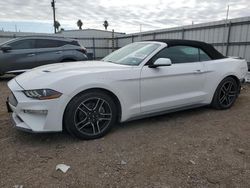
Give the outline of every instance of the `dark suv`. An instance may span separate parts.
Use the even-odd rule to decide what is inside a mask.
[[[79,44],[76,40],[68,39],[60,37],[42,36],[43,37],[32,36],[28,37],[24,37],[11,40],[0,45],[0,75],[7,73],[16,73],[23,72],[27,70],[38,66],[55,63],[64,62],[80,61],[87,60],[87,54],[86,49]]]

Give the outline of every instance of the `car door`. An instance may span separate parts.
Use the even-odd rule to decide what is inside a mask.
[[[147,64],[142,68],[141,75],[141,109],[142,113],[154,112],[187,106],[195,105],[201,103],[205,98],[206,94],[203,90],[203,86],[205,82],[204,70],[204,66],[199,60],[199,49],[194,47],[186,46],[172,46],[162,50],[151,59],[148,64],[153,63],[159,58],[169,58],[173,63],[169,66],[162,66],[155,68],[150,68]]]
[[[36,59],[36,52],[35,45],[34,47],[35,41],[32,39],[20,39],[22,40],[18,40],[8,43],[7,45],[11,47],[11,49],[7,51],[1,53],[1,61],[4,65],[3,70],[4,68],[4,72],[9,72],[13,71],[26,70],[31,68],[35,65]]]
[[[37,66],[60,62],[63,58],[63,45],[66,43],[64,42],[59,40],[49,39],[36,39],[37,58]]]

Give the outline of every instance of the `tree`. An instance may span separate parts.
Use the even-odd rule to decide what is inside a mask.
[[[59,22],[60,21],[55,21],[54,26],[55,27],[58,32],[59,30],[60,25],[61,26]]]
[[[78,26],[80,30],[82,30],[82,26],[83,24],[81,20],[79,19],[77,22],[77,26]]]
[[[107,29],[107,28],[109,25],[108,21],[106,19],[103,24],[103,25],[105,28],[106,31]]]

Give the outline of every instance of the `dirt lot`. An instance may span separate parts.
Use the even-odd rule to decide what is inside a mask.
[[[6,85],[6,79],[0,81],[0,187],[16,187],[20,186],[27,187],[131,187],[230,187],[250,187],[250,85],[246,86],[233,108],[225,111],[217,111],[206,107],[197,109],[180,112],[117,125],[110,134],[101,139],[89,141],[80,141],[71,137],[65,133],[47,134],[31,134],[18,131],[12,127],[5,106],[5,100],[9,92]],[[66,174],[55,170],[56,164],[62,163],[72,166]]]

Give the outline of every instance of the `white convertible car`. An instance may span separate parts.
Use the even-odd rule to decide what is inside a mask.
[[[16,128],[32,132],[49,132],[66,130],[71,134],[82,139],[91,139],[98,138],[106,134],[116,123],[195,107],[209,105],[217,109],[226,109],[232,106],[239,94],[241,84],[244,80],[247,73],[247,64],[245,60],[225,57],[208,44],[196,41],[178,40],[159,40],[132,43],[110,54],[100,61],[78,62],[57,64],[39,67],[16,77],[7,84],[13,93],[9,97],[7,103],[8,110],[13,112],[12,117]]]

